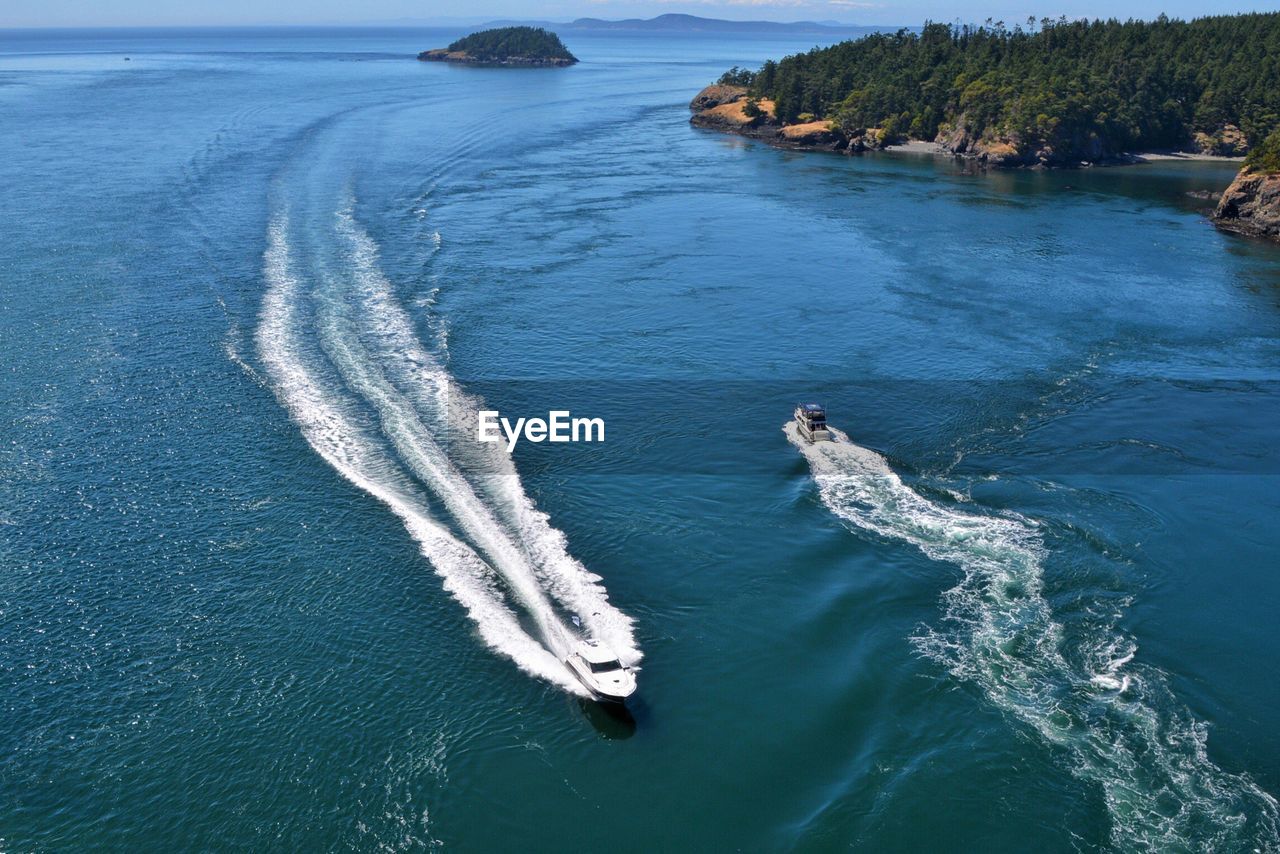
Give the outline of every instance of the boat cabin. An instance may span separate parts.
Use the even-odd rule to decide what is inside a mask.
[[[797,406],[795,412],[795,420],[800,433],[808,442],[830,441],[832,437],[826,421],[825,409],[822,405],[815,403],[802,403]]]

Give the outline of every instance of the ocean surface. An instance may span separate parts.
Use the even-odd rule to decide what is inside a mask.
[[[1194,192],[1225,188],[1231,165],[1175,162],[1055,173],[972,174],[933,155],[800,155],[688,127],[688,99],[723,70],[810,48],[808,40],[575,34],[566,41],[583,63],[567,70],[472,69],[413,61],[457,32],[334,30],[4,31],[0,44],[0,850],[464,850],[1273,851],[1280,847],[1280,633],[1280,248],[1216,233]],[[511,456],[471,440],[467,421],[481,405],[517,418],[562,409],[607,421],[604,444],[519,444]],[[640,693],[624,715],[583,699],[558,657],[577,635],[599,637],[639,668]],[[808,448],[782,428],[798,399],[823,401],[841,441]]]

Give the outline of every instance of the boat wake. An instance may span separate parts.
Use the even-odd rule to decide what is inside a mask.
[[[611,604],[599,578],[568,553],[566,540],[526,494],[509,455],[499,446],[480,446],[472,440],[479,401],[468,396],[415,333],[414,324],[379,265],[378,246],[354,217],[354,198],[348,197],[332,208],[296,218],[286,205],[277,205],[269,226],[263,270],[267,285],[256,334],[257,350],[273,390],[314,450],[345,478],[388,506],[402,521],[451,594],[465,608],[484,643],[528,672],[578,696],[586,693],[562,663],[568,651],[582,634],[602,641],[633,667],[640,659],[629,618]]]
[[[790,423],[783,429],[808,460],[824,506],[857,531],[910,544],[930,558],[960,567],[963,580],[943,594],[943,627],[922,630],[913,640],[918,652],[945,667],[955,677],[975,685],[990,702],[1031,729],[1067,761],[1074,775],[1100,787],[1110,816],[1112,843],[1120,850],[1277,850],[1280,828],[1276,801],[1245,775],[1226,772],[1206,755],[1206,729],[1172,696],[1159,669],[1135,664],[1136,643],[1118,632],[1113,622],[1091,626],[1076,655],[1069,657],[1065,633],[1043,592],[1046,550],[1036,522],[1020,516],[966,511],[927,499],[907,485],[878,453],[853,443],[837,429],[832,442],[807,443]]]

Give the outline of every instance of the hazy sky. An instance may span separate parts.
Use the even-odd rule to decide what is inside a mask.
[[[1043,0],[1029,4],[1015,0],[963,0],[959,3],[934,0],[547,0],[541,3],[530,0],[0,0],[0,26],[198,25],[209,24],[325,24],[390,22],[402,20],[472,23],[494,18],[650,17],[667,12],[682,12],[720,18],[784,20],[837,20],[852,23],[919,25],[924,19],[979,21],[991,16],[1011,22],[1034,16],[1153,17],[1163,12],[1177,18],[1246,11],[1279,11],[1280,0]]]

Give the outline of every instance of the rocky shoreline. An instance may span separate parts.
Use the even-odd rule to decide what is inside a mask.
[[[753,138],[779,148],[854,154],[868,151],[904,149],[952,156],[980,167],[1041,169],[1134,164],[1163,159],[1238,160],[1244,145],[1243,136],[1229,124],[1221,134],[1203,139],[1200,152],[1169,152],[1138,154],[1108,151],[1096,141],[1083,149],[1086,157],[1063,157],[1046,148],[1029,151],[1012,140],[975,140],[962,131],[942,131],[934,141],[891,139],[879,129],[869,128],[850,133],[825,120],[784,124],[776,119],[772,101],[751,99],[745,86],[714,84],[701,90],[690,103],[692,126]],[[1222,230],[1280,241],[1280,174],[1255,172],[1245,167],[1219,199],[1209,219]]]
[[[1235,126],[1227,125],[1219,135],[1197,139],[1198,151],[1181,152],[1135,153],[1112,151],[1097,138],[1077,141],[1068,152],[1057,152],[1048,146],[1032,147],[1022,145],[1018,139],[977,139],[963,129],[963,117],[955,127],[944,127],[935,140],[910,140],[886,134],[881,128],[863,128],[849,133],[832,122],[821,120],[784,124],[775,119],[771,100],[751,100],[746,87],[714,83],[698,93],[689,105],[693,113],[690,121],[693,126],[754,138],[780,148],[836,152],[850,154],[907,147],[931,150],[985,167],[1000,168],[1074,168],[1101,165],[1128,165],[1159,159],[1239,160],[1245,150],[1243,136]]]
[[[689,104],[694,114],[689,121],[695,126],[757,139],[779,147],[797,149],[835,151],[850,151],[850,139],[832,123],[818,121],[784,126],[773,117],[773,102],[766,100],[754,101],[748,98],[746,87],[721,84],[714,84],[703,89]]]
[[[1224,230],[1248,236],[1280,240],[1280,174],[1256,172],[1246,168],[1239,173],[1233,182],[1222,195],[1212,215],[1213,223]]]
[[[503,67],[566,67],[574,64],[579,60],[560,57],[538,57],[512,56],[495,59],[475,57],[464,51],[449,51],[446,47],[420,52],[417,57],[420,61],[431,61],[480,66]]]

